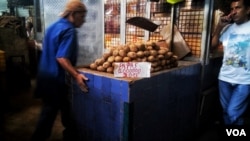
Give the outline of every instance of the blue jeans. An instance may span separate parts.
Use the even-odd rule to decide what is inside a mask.
[[[219,80],[220,101],[221,104],[223,109],[223,116],[225,125],[243,125],[243,121],[244,123],[242,116],[246,110],[248,106],[249,101],[250,89],[250,85],[236,84],[234,84]]]

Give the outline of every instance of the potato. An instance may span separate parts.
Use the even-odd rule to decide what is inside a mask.
[[[167,50],[165,49],[160,49],[159,51],[158,49],[158,54],[159,54],[163,55],[167,53]]]
[[[170,63],[176,62],[177,60],[177,58],[172,56],[169,60],[170,60]]]
[[[106,52],[108,53],[104,53],[102,57],[103,57],[106,61],[108,57],[112,55],[110,52]]]
[[[126,45],[122,48],[125,52],[129,52],[130,50],[130,48]]]
[[[135,42],[134,44],[139,50],[139,48],[141,44],[140,42]]]
[[[173,55],[173,58],[177,59],[175,60],[177,61],[178,60],[178,56],[177,55]]]
[[[137,52],[138,50],[138,49],[135,45],[131,44],[130,46],[129,44],[129,48],[131,52]]]
[[[131,58],[129,57],[124,57],[123,60],[123,62],[127,62],[131,61]]]
[[[128,54],[126,55],[132,59],[136,58],[137,56],[135,52],[129,51],[131,52],[126,53]]]
[[[157,56],[153,56],[155,57],[154,60],[155,61],[160,61],[160,60]]]
[[[122,62],[123,57],[120,56],[116,56],[115,58],[115,62]]]
[[[108,67],[106,71],[109,73],[113,73],[114,69],[113,67]]]
[[[154,41],[152,44],[153,49],[155,50],[159,50],[160,49],[160,45],[159,47]]]
[[[170,59],[173,55],[173,53],[171,52],[167,52],[165,56],[166,59]]]
[[[100,71],[104,72],[105,70],[106,69],[102,67],[104,66],[99,66],[98,65],[97,70]]]
[[[169,65],[171,63],[170,60],[166,60],[166,65]]]
[[[105,61],[103,58],[99,58],[95,60],[95,64],[98,66],[103,64]]]
[[[114,56],[118,56],[119,55],[119,51],[120,50],[116,49],[112,51],[112,55]]]
[[[110,58],[109,56],[107,61],[111,63],[115,61],[115,60],[114,56],[110,56]]]
[[[156,56],[158,57],[157,58],[160,60],[165,58],[164,55],[160,54]]]
[[[165,66],[167,62],[166,60],[161,60],[161,64],[159,65],[164,66]]]
[[[140,52],[141,51],[145,51],[146,49],[146,45],[142,43],[141,43],[139,47]]]
[[[102,68],[106,68],[105,69],[111,66],[111,63],[109,62],[104,62],[102,66],[104,67]]]
[[[118,52],[119,56],[124,57],[126,56],[127,52],[123,49],[119,50],[119,54]]]
[[[96,70],[97,68],[97,67],[96,63],[91,63],[90,66],[91,69]]]
[[[154,68],[158,66],[158,62],[156,61],[152,62],[151,63],[151,67],[155,67]]]
[[[144,56],[148,57],[149,55],[150,57],[150,51],[146,50],[145,52],[144,50]]]
[[[150,46],[147,46],[147,50],[153,50],[153,48],[150,44]]]
[[[134,59],[137,61],[135,62],[142,62],[142,60],[143,59],[139,58]]]
[[[155,61],[155,57],[151,55],[150,56],[149,55],[147,59],[150,63],[151,62]]]
[[[161,48],[168,48],[168,45],[165,40],[161,40],[155,43]]]
[[[160,46],[160,50],[166,50],[166,52],[169,52],[169,48],[161,47]]]
[[[173,52],[167,52],[167,53],[171,58],[173,56]]]
[[[142,59],[141,57],[141,62],[147,62],[147,57],[143,57]]]
[[[144,57],[144,52],[143,51],[139,51],[136,53],[137,57]]]
[[[144,44],[147,46],[151,46],[152,44],[152,42],[150,41],[148,41]]]
[[[155,56],[159,55],[157,54],[159,53],[155,50],[150,50],[150,55]]]

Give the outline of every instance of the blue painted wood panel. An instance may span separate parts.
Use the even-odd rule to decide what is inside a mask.
[[[85,140],[92,141],[128,141],[132,140],[137,141],[164,141],[168,140],[173,141],[178,141],[191,139],[194,133],[197,117],[200,86],[201,65],[197,63],[195,64],[154,74],[150,78],[138,79],[132,82],[132,83],[126,79],[122,79],[114,78],[103,75],[97,74],[97,72],[87,71],[81,70],[89,79],[87,83],[90,89],[88,94],[83,94],[74,82],[72,83],[73,93],[73,99],[72,100],[74,116],[78,126],[78,130],[81,141]]]

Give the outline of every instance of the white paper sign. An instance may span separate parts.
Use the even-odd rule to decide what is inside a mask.
[[[115,63],[114,72],[114,76],[117,77],[129,77],[133,78],[138,77],[136,78],[141,77],[150,77],[150,73],[151,63],[147,62],[122,62],[118,63]]]

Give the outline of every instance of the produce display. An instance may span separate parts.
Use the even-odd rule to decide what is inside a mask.
[[[161,70],[173,68],[178,66],[178,57],[171,52],[167,47],[161,47],[154,42],[146,41],[148,42],[141,42],[129,43],[125,45],[120,45],[116,47],[112,48],[111,48],[109,52],[103,54],[101,58],[96,59],[96,60],[89,65],[90,69],[99,71],[104,72],[113,73],[114,67],[114,63],[117,62],[150,62],[151,64],[151,68],[150,72],[156,72]]]

